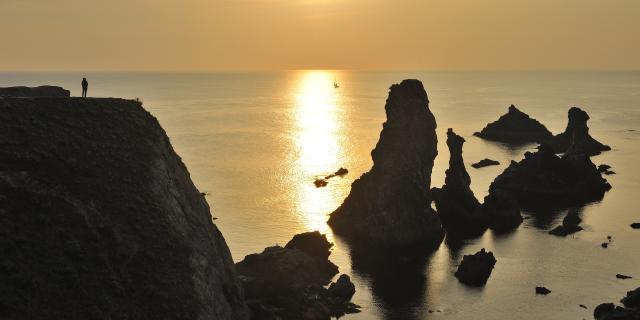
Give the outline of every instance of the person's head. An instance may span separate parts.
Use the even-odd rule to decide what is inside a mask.
[[[86,79],[87,78],[83,77],[83,81],[86,81]]]

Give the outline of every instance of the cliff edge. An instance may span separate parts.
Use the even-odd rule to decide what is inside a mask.
[[[188,172],[157,120],[137,102],[119,99],[43,98],[0,98],[0,268],[0,314],[10,319],[246,319],[249,315],[230,253],[222,235],[212,222],[208,204],[192,182]]]

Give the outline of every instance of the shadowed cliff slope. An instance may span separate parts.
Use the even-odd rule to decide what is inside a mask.
[[[248,313],[229,250],[220,232],[212,222],[208,204],[192,183],[187,169],[173,150],[165,133],[157,121],[136,102],[117,99],[44,98],[0,98],[0,257],[0,314],[9,319],[247,319]]]

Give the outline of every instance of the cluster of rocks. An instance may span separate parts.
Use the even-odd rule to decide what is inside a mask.
[[[333,173],[325,176],[324,178],[319,178],[314,180],[314,184],[317,188],[324,187],[328,185],[328,180],[337,176],[342,177],[347,174],[348,174],[348,170],[345,168],[343,168],[342,167]]]
[[[328,222],[335,233],[355,243],[359,243],[374,248],[404,247],[409,246],[431,247],[440,243],[444,235],[439,218],[430,205],[432,199],[430,190],[431,174],[437,151],[436,122],[430,110],[428,97],[421,82],[417,80],[405,80],[398,84],[391,86],[385,108],[387,119],[383,126],[379,141],[372,152],[373,166],[370,171],[364,174],[353,182],[350,193],[339,208],[332,213]]]
[[[626,293],[628,294],[621,300],[622,306],[617,306],[613,303],[603,303],[597,306],[594,310],[594,318],[597,320],[635,320],[640,319],[640,287]]]
[[[485,197],[484,203],[480,204],[470,188],[471,179],[466,170],[462,155],[462,147],[465,139],[454,133],[451,128],[447,132],[447,144],[449,148],[450,156],[449,167],[446,171],[445,183],[442,188],[432,188],[431,192],[439,215],[450,236],[461,237],[477,236],[488,228],[498,231],[506,231],[516,227],[523,221],[517,201],[507,193],[501,192],[496,192]]]
[[[338,272],[338,267],[328,260],[332,244],[328,242],[326,236],[316,231],[296,235],[284,247],[276,246],[266,248],[262,253],[249,255],[235,265],[243,285],[248,305],[252,312],[252,319],[266,320],[271,319],[329,319],[333,317],[339,317],[347,313],[359,312],[358,307],[350,301],[355,292],[355,287],[346,274],[341,275],[335,283],[331,283],[328,288],[324,288]]]
[[[507,113],[494,122],[490,123],[483,129],[479,132],[474,133],[474,135],[484,139],[512,143],[527,143],[532,142],[548,144],[556,153],[579,154],[584,154],[591,156],[599,154],[603,151],[612,150],[609,146],[603,144],[591,137],[587,123],[589,117],[587,113],[578,107],[571,107],[568,112],[568,123],[565,131],[554,136],[544,125],[511,105],[508,109]]]

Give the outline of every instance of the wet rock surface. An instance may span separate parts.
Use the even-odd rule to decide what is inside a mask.
[[[627,295],[621,300],[622,306],[617,306],[613,303],[603,303],[597,306],[594,310],[594,318],[597,320],[635,320],[640,319],[640,288],[627,292]]]
[[[0,98],[17,97],[25,98],[26,97],[51,97],[66,98],[70,97],[70,91],[64,89],[64,88],[56,86],[47,86],[31,87],[22,86],[18,87],[6,87],[0,88]]]
[[[349,301],[355,292],[355,287],[347,275],[341,275],[335,283],[331,283],[328,289],[324,287],[338,272],[338,267],[328,260],[332,244],[327,241],[325,236],[316,231],[297,235],[284,247],[275,246],[267,248],[261,253],[249,255],[235,265],[241,277],[248,303],[252,311],[252,319],[328,319],[350,313],[359,312],[356,306]]]
[[[500,117],[497,121],[490,123],[479,132],[474,133],[474,135],[484,139],[510,143],[542,142],[552,137],[552,133],[542,124],[536,120],[531,118],[513,105],[508,108],[508,112]]]
[[[471,165],[474,168],[481,168],[489,166],[499,165],[500,163],[497,161],[486,158],[482,160],[481,160],[478,162]]]
[[[565,207],[584,204],[602,199],[611,186],[598,172],[596,167],[586,155],[574,155],[570,157],[558,157],[549,146],[542,144],[536,153],[526,152],[523,159],[519,162],[512,161],[508,168],[493,181],[490,186],[490,193],[500,190],[515,196],[522,207],[535,207],[544,202],[557,207]]]
[[[373,166],[370,171],[364,174],[352,184],[351,192],[340,207],[332,213],[328,222],[335,233],[352,242],[358,242],[373,248],[406,246],[431,247],[441,243],[443,236],[443,231],[438,217],[430,206],[431,200],[430,188],[432,167],[437,153],[436,121],[429,108],[427,94],[419,80],[405,80],[398,84],[391,86],[385,107],[387,119],[383,126],[379,141],[372,152]]]
[[[8,319],[248,319],[249,313],[229,250],[222,235],[212,221],[208,204],[192,182],[188,172],[157,120],[136,102],[118,99],[45,98],[0,98],[0,249],[1,253],[0,317]]]
[[[462,260],[455,275],[462,283],[473,286],[484,286],[486,283],[497,261],[492,252],[487,252],[484,248],[472,255],[465,255]]]
[[[599,154],[603,151],[612,150],[609,146],[602,144],[590,136],[587,122],[590,118],[586,112],[581,109],[576,107],[571,107],[568,112],[568,123],[564,132],[556,135],[549,141],[556,153],[566,153],[570,154],[575,153],[584,153],[590,156]]]
[[[465,139],[455,133],[452,129],[448,129],[447,134],[447,144],[450,154],[449,167],[446,171],[445,183],[442,188],[432,188],[431,192],[439,215],[445,228],[451,233],[474,234],[480,233],[486,229],[488,224],[487,218],[480,209],[480,204],[470,188],[471,179],[465,167],[462,155],[462,149]]]

